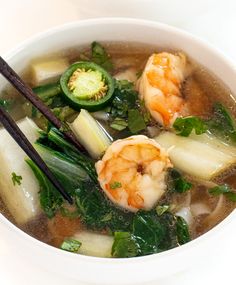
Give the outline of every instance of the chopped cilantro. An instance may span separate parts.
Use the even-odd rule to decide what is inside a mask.
[[[146,128],[146,125],[143,117],[139,110],[135,109],[130,109],[128,112],[128,125],[129,129],[133,135],[134,134],[135,134],[142,130]]]
[[[113,181],[115,182],[110,183],[110,188],[113,189],[121,188],[122,186],[123,185],[119,182],[117,181]]]
[[[128,125],[128,124],[124,119],[120,118],[115,118],[110,125],[110,127],[111,127],[116,130],[121,131],[125,129]]]
[[[192,185],[192,184],[183,178],[182,176],[176,169],[172,168],[170,168],[168,174],[168,185],[170,190],[174,192],[181,193],[183,193],[191,189]]]
[[[15,187],[16,184],[21,185],[22,176],[18,175],[14,172],[12,172],[12,181]]]
[[[210,132],[219,137],[226,140],[227,141],[236,142],[236,124],[234,119],[231,115],[228,109],[220,103],[219,104],[218,102],[214,104],[213,109],[213,115],[211,119],[206,122],[207,125]]]
[[[91,60],[92,61],[101,66],[105,69],[109,71],[110,71],[113,69],[113,65],[111,61],[111,59],[109,55],[106,51],[102,45],[97,42],[94,41],[91,46],[92,53]]]
[[[156,208],[156,212],[158,216],[160,216],[164,213],[169,210],[170,206],[168,205],[158,205]]]
[[[5,110],[9,110],[9,109],[12,104],[12,100],[9,100],[0,98],[0,106],[4,108]]]
[[[73,239],[66,239],[61,245],[61,249],[66,250],[64,251],[75,252],[75,253],[78,252],[79,248],[81,247],[82,243],[77,240]]]
[[[230,201],[235,202],[236,202],[236,192],[232,191],[232,190],[229,185],[225,184],[221,185],[219,185],[212,188],[208,190],[209,193],[215,196],[221,195],[222,194],[227,197]]]
[[[114,235],[114,242],[112,248],[112,256],[121,258],[122,257],[134,257],[138,255],[138,245],[136,242],[134,235],[128,232],[115,232]]]
[[[190,117],[186,117],[182,118],[180,117],[176,119],[173,125],[174,129],[176,130],[178,135],[186,137],[188,137],[194,129],[196,134],[199,135],[205,133],[207,129],[207,127],[204,121],[201,119],[197,117],[193,116],[188,116]]]

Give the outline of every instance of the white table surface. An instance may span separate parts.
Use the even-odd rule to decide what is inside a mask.
[[[0,0],[0,55],[12,48],[18,43],[34,34],[60,24],[72,21],[91,17],[112,16],[126,16],[147,18],[160,21],[171,24],[191,32],[209,41],[222,50],[236,62],[236,0],[148,0],[144,1],[138,0],[122,0],[118,1],[108,0],[37,0],[33,1],[25,0]],[[2,239],[0,234],[0,285],[32,285],[50,284],[65,285],[84,285],[72,280],[68,280],[61,276],[56,276],[39,268],[36,268],[25,260],[19,259],[11,249],[7,242]],[[184,285],[215,284],[215,285],[224,284],[230,285],[236,284],[236,278],[234,277],[235,265],[235,256],[236,250],[229,247],[225,249],[223,255],[208,267],[204,266],[196,268],[183,274],[179,274],[167,280],[164,280],[157,284],[166,285],[171,285],[180,284]],[[230,229],[229,235],[236,237],[236,230]],[[129,3],[138,4],[131,9],[127,7]]]

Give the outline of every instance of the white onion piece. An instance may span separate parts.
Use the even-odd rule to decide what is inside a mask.
[[[101,156],[106,150],[107,148],[111,143],[111,139],[105,131],[103,127],[91,116],[89,112],[83,109],[81,109],[80,113],[70,126],[79,141],[86,149],[93,158],[97,158]]]
[[[83,231],[75,234],[73,238],[81,242],[82,244],[78,252],[80,254],[91,256],[102,257],[111,257],[111,251],[114,239],[112,236],[105,235],[91,232],[87,231]]]
[[[28,222],[41,212],[39,203],[38,194],[40,188],[38,182],[30,168],[24,160],[26,156],[25,152],[21,149],[5,129],[0,129],[0,159],[1,163],[0,180],[0,195],[8,209],[18,224],[23,224]],[[35,142],[39,135],[37,126],[35,124],[31,119],[26,118],[16,123],[31,143]],[[12,174],[13,172],[22,177],[21,184],[14,185],[12,179]]]
[[[236,163],[236,147],[227,146],[220,141],[216,138],[205,134],[197,136],[197,140],[195,137],[182,137],[170,132],[165,132],[154,138],[158,143],[167,150],[168,150],[171,161],[175,166],[184,172],[192,176],[205,180],[209,180],[221,172],[225,170],[235,163]]]
[[[65,70],[69,67],[69,63],[67,59],[62,58],[58,58],[60,59],[57,59],[33,62],[31,66],[33,81],[34,79],[34,84],[39,85],[49,83],[53,81],[56,81]]]

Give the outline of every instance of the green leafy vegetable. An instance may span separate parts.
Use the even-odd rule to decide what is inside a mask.
[[[77,112],[68,106],[64,106],[66,107],[57,107],[52,109],[53,113],[63,122],[65,122],[67,118],[75,114]]]
[[[101,66],[105,69],[109,71],[110,71],[113,69],[113,65],[110,57],[103,46],[97,42],[94,41],[91,46],[92,53],[91,60],[92,61]]]
[[[39,182],[40,188],[40,204],[41,206],[48,218],[52,218],[61,206],[63,202],[63,198],[62,197],[40,169],[37,166],[32,160],[28,159],[26,159],[27,164],[29,165]]]
[[[43,159],[47,165],[59,181],[63,185],[69,190],[66,190],[72,194],[70,189],[74,189],[76,188],[80,185],[81,181],[86,181],[90,178],[89,177],[84,168],[83,168],[79,165],[72,159],[65,154],[62,153],[54,150],[44,145],[35,142],[34,146],[37,151]]]
[[[61,249],[65,250],[66,251],[77,253],[82,244],[80,241],[73,239],[66,239],[61,245]]]
[[[173,125],[174,129],[176,130],[178,135],[182,136],[187,137],[190,135],[193,130],[195,130],[195,133],[198,135],[205,133],[207,129],[207,127],[203,120],[200,119],[200,118],[193,116],[188,116],[190,117],[178,118],[176,119]]]
[[[121,130],[127,129],[125,128],[129,125],[128,124],[125,119],[119,118],[115,118],[110,125],[110,127],[112,127],[114,129],[118,131],[123,131]]]
[[[92,180],[96,183],[97,183],[97,176],[94,164],[94,161],[85,156],[79,152],[78,151],[74,146],[64,139],[64,138],[60,131],[59,131],[55,128],[50,128],[49,132],[46,135],[42,136],[39,142],[45,143],[49,146],[53,144],[54,149],[56,146],[60,151],[64,152],[67,156],[84,169]]]
[[[142,130],[146,128],[146,125],[143,117],[139,110],[135,109],[130,109],[128,112],[128,125],[129,129],[133,135],[134,134],[135,134]]]
[[[18,175],[14,172],[12,174],[12,181],[15,187],[16,184],[21,185],[22,176]]]
[[[164,213],[169,210],[170,206],[168,205],[158,205],[156,208],[156,212],[158,216],[160,216]]]
[[[178,239],[179,244],[181,245],[186,243],[190,241],[190,236],[187,223],[186,222],[182,217],[178,216],[177,218],[176,227]]]
[[[112,102],[111,107],[110,113],[111,115],[112,121],[110,125],[113,129],[115,129],[119,131],[123,130],[128,126],[129,130],[133,133],[137,133],[142,130],[146,128],[146,122],[149,122],[146,110],[143,106],[141,101],[139,100],[137,91],[133,89],[134,87],[133,83],[126,80],[117,80],[115,85],[114,98]]]
[[[62,206],[60,209],[60,214],[61,212],[62,216],[67,217],[71,219],[73,219],[79,217],[79,214],[77,209],[73,211],[71,211],[68,209]]]
[[[62,92],[60,87],[60,83],[58,82],[56,83],[52,83],[35,87],[33,88],[33,92],[37,94],[38,96],[45,104],[50,105],[51,101],[52,103],[52,98],[57,97]]]
[[[128,110],[131,109],[135,109],[138,98],[138,93],[134,89],[134,85],[133,83],[128,81],[129,80],[116,80],[115,85],[114,98],[111,105],[111,114],[113,118],[122,118],[127,119],[128,115]]]
[[[229,185],[225,184],[217,186],[216,186],[208,190],[210,194],[214,195],[215,196],[221,195],[222,194],[227,197],[230,201],[235,202],[236,202],[236,192],[232,191],[232,190]]]
[[[137,244],[134,236],[128,232],[115,232],[114,237],[114,242],[112,248],[112,256],[121,258],[134,257],[138,255],[138,246]]]
[[[88,182],[81,185],[76,191],[76,204],[82,220],[86,225],[87,227],[98,230],[104,229],[108,229],[112,231],[125,231],[129,230],[131,225],[133,214],[124,211],[114,206],[104,195],[105,195],[99,188],[97,184],[90,182]]]
[[[208,129],[209,129],[211,133],[222,138],[226,140],[229,140],[233,142],[236,142],[236,126],[235,122],[228,109],[225,107],[220,103],[215,103],[213,109],[213,117],[209,120],[207,122]]]
[[[136,213],[133,219],[132,230],[131,232],[121,232],[115,233],[115,240],[112,249],[112,255],[115,257],[127,257],[140,256],[155,253],[175,247],[190,240],[190,238],[187,225],[184,220],[181,220],[177,217],[167,211],[158,216],[155,211],[144,212],[146,211],[140,211]]]
[[[117,181],[113,181],[115,182],[110,183],[110,188],[113,189],[121,188],[122,186],[123,185],[119,182]]]
[[[183,193],[191,189],[192,185],[191,183],[184,179],[180,173],[175,169],[174,168],[170,168],[168,172],[168,187],[170,190],[171,191],[179,193]]]
[[[9,108],[10,108],[12,104],[12,100],[9,100],[0,98],[0,106],[4,108],[5,110],[9,110]]]

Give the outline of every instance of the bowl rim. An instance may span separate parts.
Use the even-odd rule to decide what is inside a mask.
[[[132,258],[124,258],[120,259],[114,258],[103,258],[70,253],[49,245],[29,235],[12,223],[2,214],[0,214],[0,223],[2,223],[10,230],[14,231],[21,239],[28,240],[32,246],[37,247],[46,251],[55,256],[59,255],[67,257],[72,261],[80,259],[94,264],[100,264],[113,265],[131,263],[133,264],[144,263],[151,260],[155,260],[165,258],[171,258],[173,255],[190,251],[193,245],[198,248],[212,236],[219,234],[226,226],[232,223],[236,212],[234,209],[226,218],[213,228],[204,234],[188,243],[172,249],[154,254]],[[18,54],[29,45],[58,32],[66,31],[72,28],[77,27],[83,28],[85,26],[99,24],[134,24],[142,26],[151,27],[174,33],[183,37],[186,37],[193,42],[200,44],[204,50],[208,50],[215,54],[214,56],[224,61],[236,75],[236,64],[219,49],[212,44],[190,33],[175,27],[162,23],[143,19],[120,17],[106,17],[102,18],[95,18],[75,21],[54,27],[45,31],[39,33],[25,40],[2,55],[7,61]]]

